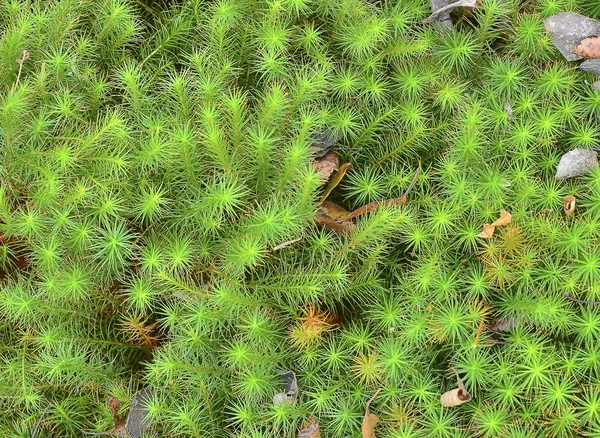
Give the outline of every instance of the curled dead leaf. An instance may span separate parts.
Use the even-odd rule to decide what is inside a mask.
[[[467,402],[472,399],[471,395],[466,392],[463,382],[458,374],[454,368],[452,368],[456,376],[457,382],[457,388],[452,390],[448,391],[441,395],[440,400],[442,406],[447,407],[453,407],[458,406]]]
[[[510,223],[513,216],[505,210],[501,210],[500,217],[491,224],[484,224],[482,232],[477,235],[477,237],[488,238],[488,239],[492,237],[496,228],[496,227]]]
[[[583,39],[578,42],[573,50],[573,53],[584,58],[591,59],[600,58],[600,36],[591,36]]]
[[[341,181],[345,175],[347,171],[353,167],[351,163],[345,163],[340,166],[338,171],[331,179],[328,184],[323,195],[322,195],[320,203],[323,203],[325,200],[333,190]]]
[[[362,438],[376,438],[375,432],[375,428],[379,420],[378,416],[372,413],[368,413],[363,419],[362,428]]]
[[[318,420],[312,415],[302,426],[299,431],[298,438],[321,438],[320,430],[320,426]]]
[[[445,407],[453,407],[461,405],[471,400],[471,396],[462,388],[456,388],[441,395],[440,400],[441,404]]]
[[[567,219],[570,219],[574,217],[575,210],[576,204],[576,199],[575,197],[571,195],[567,195],[564,200],[564,209],[566,216]]]

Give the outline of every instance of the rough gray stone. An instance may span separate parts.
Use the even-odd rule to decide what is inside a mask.
[[[453,26],[449,11],[439,16],[438,20],[442,29],[447,28],[452,28]],[[445,7],[449,5],[449,0],[430,0],[430,6],[433,14],[440,9]]]
[[[148,413],[147,406],[148,403],[155,393],[156,391],[145,388],[135,395],[131,402],[131,406],[126,423],[126,428],[127,436],[133,438],[139,438],[143,436],[147,428],[151,425],[152,421],[146,418]]]
[[[595,75],[598,76],[600,75],[600,59],[589,59],[579,64],[579,68],[584,71]]]
[[[598,162],[597,157],[597,153],[593,150],[585,148],[576,148],[564,154],[561,158],[556,171],[555,179],[561,180],[575,177],[587,174],[590,170],[596,166]]]
[[[567,61],[574,61],[582,59],[582,57],[573,53],[573,49],[580,40],[588,37],[600,34],[600,21],[572,12],[563,12],[544,19],[544,23],[546,30],[551,36],[554,44]]]
[[[437,20],[439,21],[440,17],[447,15],[453,10],[460,7],[470,7],[474,8],[476,6],[477,0],[460,0],[442,7],[432,12],[432,14],[423,21],[427,23],[433,22]]]

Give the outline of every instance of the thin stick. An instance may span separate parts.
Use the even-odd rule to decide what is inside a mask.
[[[420,173],[420,166],[416,171],[411,182],[406,190],[402,196],[403,198],[407,197],[409,193],[414,186]]]
[[[49,409],[53,404],[50,402],[47,406],[38,420],[35,427],[31,438],[35,438],[35,437],[43,419],[45,415]]]
[[[564,294],[563,293],[563,297],[571,301],[576,302],[581,304],[596,305],[600,305],[600,301],[590,301],[577,299],[568,295]]]
[[[273,248],[273,251],[277,251],[282,249],[288,246],[301,240],[304,236],[303,233],[300,237],[284,242],[278,245]]]
[[[485,317],[482,317],[481,321],[479,325],[475,340],[473,344],[473,346],[474,348],[478,346],[479,341],[482,330],[484,325]]]
[[[384,206],[402,205],[406,204],[408,194],[416,182],[417,179],[420,172],[420,168],[417,168],[414,176],[409,186],[402,196],[392,199],[381,201],[376,201],[365,205],[355,210],[348,215],[344,220],[349,220],[353,218],[357,217],[370,212],[375,211]]]
[[[19,65],[19,69],[16,81],[15,86],[18,86],[20,78],[22,71],[23,63],[28,60],[29,60],[30,56],[29,52],[27,50],[23,50],[22,58],[21,59],[17,59],[17,61]]]
[[[379,388],[376,392],[366,404],[366,413],[368,416],[369,412],[370,404],[373,402],[376,397],[382,390],[382,388]]]

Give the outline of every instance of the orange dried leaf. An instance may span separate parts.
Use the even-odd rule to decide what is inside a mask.
[[[378,416],[374,414],[370,413],[370,405],[379,393],[381,391],[381,387],[372,397],[366,404],[365,415],[363,419],[361,431],[362,431],[362,438],[376,438],[375,432],[375,428],[379,420]]]
[[[492,237],[497,226],[505,225],[511,223],[512,215],[505,210],[501,210],[500,217],[491,224],[484,224],[483,228],[484,228],[482,232],[477,235],[477,237],[488,238]]]
[[[573,53],[582,57],[587,58],[600,58],[600,36],[592,36],[581,40],[576,44]]]
[[[379,420],[378,416],[369,412],[364,418],[362,424],[362,438],[376,438],[375,432],[375,428]]]
[[[511,222],[512,216],[512,215],[505,210],[501,210],[499,219],[498,219],[491,224],[495,226],[505,225]]]
[[[574,215],[576,204],[576,199],[575,197],[571,195],[567,195],[564,200],[564,209],[567,219],[571,219]]]
[[[479,237],[486,238],[490,238],[492,237],[496,227],[493,225],[488,224],[484,224],[483,229],[483,231],[476,236]]]

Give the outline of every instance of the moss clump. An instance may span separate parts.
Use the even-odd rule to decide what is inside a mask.
[[[568,9],[600,18],[600,3],[580,0],[517,1],[483,0],[474,11],[456,11],[454,28],[443,34],[422,21],[431,13],[427,0],[321,0],[142,2],[123,0],[66,0],[51,2],[15,0],[0,5],[0,231],[0,436],[29,437],[47,406],[36,434],[40,436],[81,436],[81,429],[103,431],[116,426],[106,403],[111,395],[120,399],[122,416],[141,387],[152,388],[150,436],[239,437],[294,437],[311,416],[318,420],[323,437],[359,437],[367,400],[382,387],[370,410],[383,420],[376,428],[378,437],[540,436],[559,437],[600,434],[600,299],[600,169],[576,180],[555,181],[553,177],[560,155],[577,146],[597,148],[600,94],[584,84],[592,78],[563,61],[544,31],[543,18]],[[350,211],[368,202],[401,196],[418,169],[422,170],[404,205],[383,208],[356,219],[356,230],[342,236],[314,224],[322,182],[311,163],[311,141],[326,128],[340,136],[341,157],[355,166],[329,198]],[[453,367],[474,399],[458,408],[441,408],[439,397],[456,384]],[[284,390],[279,371],[294,370],[300,387],[293,404],[273,404],[273,396]],[[510,223],[497,228],[491,240],[476,236],[505,209],[513,215]],[[566,219],[562,203],[567,194],[577,198],[574,218]],[[17,82],[23,50],[30,52]]]

